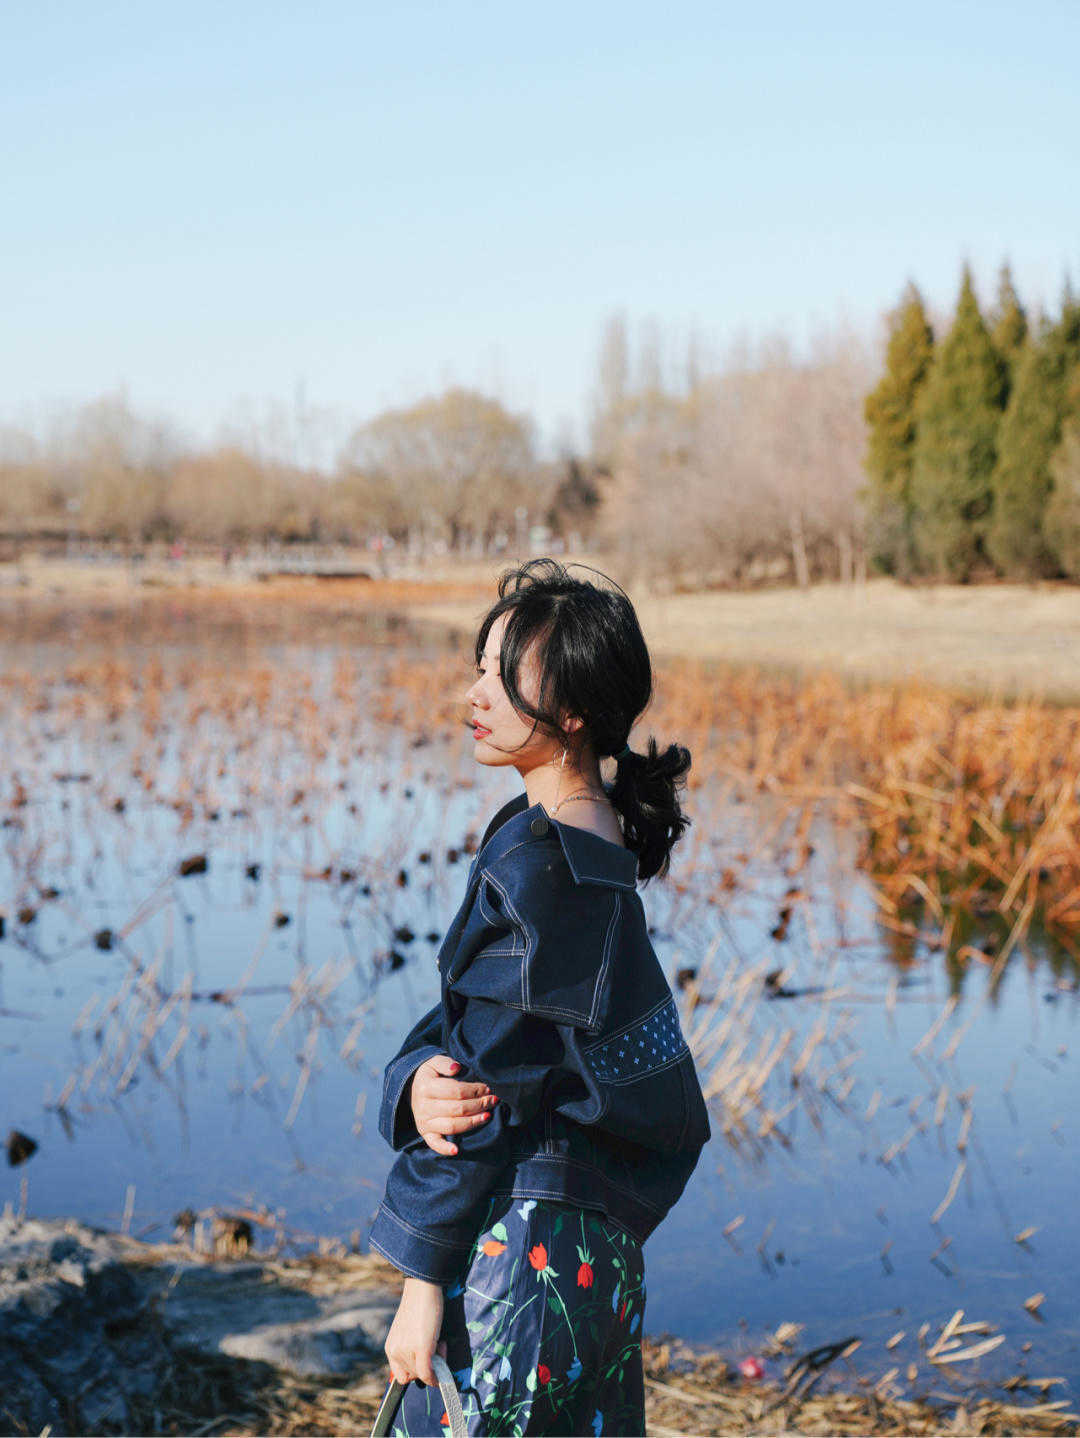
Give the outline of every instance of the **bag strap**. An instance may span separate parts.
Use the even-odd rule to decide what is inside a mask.
[[[467,1430],[459,1394],[452,1373],[444,1359],[439,1354],[433,1354],[431,1360],[450,1424],[451,1438],[467,1438]],[[408,1385],[392,1379],[371,1431],[371,1438],[385,1438],[390,1432],[393,1416]]]

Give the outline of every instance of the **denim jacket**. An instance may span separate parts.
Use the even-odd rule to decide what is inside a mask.
[[[465,898],[440,947],[441,999],[412,1029],[384,1072],[379,1131],[397,1153],[368,1241],[404,1274],[446,1284],[465,1261],[493,1197],[554,1198],[601,1210],[643,1242],[681,1195],[711,1134],[706,1106],[672,993],[649,939],[644,909],[636,889],[637,854],[574,825],[559,824],[521,794],[496,813],[471,864]],[[458,1155],[436,1154],[417,1132],[405,1090],[418,1065],[441,1052],[461,1063],[457,1080],[487,1083],[499,1099],[486,1122],[454,1136]]]

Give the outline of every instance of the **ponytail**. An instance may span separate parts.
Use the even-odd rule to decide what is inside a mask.
[[[646,753],[628,752],[618,760],[616,779],[608,791],[612,803],[621,816],[625,844],[638,855],[638,877],[644,882],[656,875],[662,878],[668,872],[671,849],[693,821],[682,812],[679,795],[692,762],[689,749],[672,743],[662,753],[651,736]]]

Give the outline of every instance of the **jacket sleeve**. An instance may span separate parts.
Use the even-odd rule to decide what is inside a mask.
[[[456,1136],[457,1156],[435,1154],[420,1137],[406,1143],[388,1175],[384,1196],[370,1232],[369,1243],[403,1273],[443,1285],[461,1269],[483,1224],[490,1197],[511,1164],[517,1133],[542,1110],[563,1069],[567,1036],[577,1017],[566,1001],[560,963],[551,964],[545,914],[561,912],[543,902],[552,895],[524,893],[496,869],[482,872],[478,902],[484,918],[481,938],[464,969],[455,964],[450,983],[455,1020],[450,1028],[447,1051],[462,1064],[461,1079],[487,1083],[498,1097],[490,1119]],[[607,913],[602,894],[592,891],[593,933],[579,933],[574,950],[561,956],[568,968],[589,967],[589,954],[595,950],[594,971],[599,965]]]
[[[409,1140],[419,1139],[410,1103],[402,1101],[408,1084],[418,1067],[429,1058],[444,1051],[442,1043],[442,1003],[437,1003],[416,1024],[384,1071],[378,1126],[380,1134],[395,1151],[401,1151]]]

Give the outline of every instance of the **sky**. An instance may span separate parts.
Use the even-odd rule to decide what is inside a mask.
[[[28,426],[102,393],[123,390],[136,409],[172,418],[197,443],[245,423],[316,455],[352,425],[455,384],[480,388],[534,418],[543,444],[585,443],[603,324],[623,312],[633,337],[653,322],[674,354],[693,331],[717,357],[739,336],[785,330],[796,342],[840,319],[880,337],[883,316],[912,278],[933,308],[951,310],[966,260],[985,307],[1007,257],[1024,303],[1054,311],[1067,269],[1080,286],[1080,0],[863,3],[562,3],[289,3],[52,3],[7,6],[0,31],[0,190],[2,210],[0,421]]]

